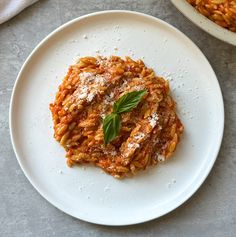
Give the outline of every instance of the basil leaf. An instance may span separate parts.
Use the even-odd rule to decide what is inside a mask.
[[[126,94],[121,97],[114,103],[113,108],[114,113],[118,113],[129,112],[138,105],[142,98],[147,92],[146,90],[141,90],[139,91],[134,91]]]
[[[113,112],[105,117],[103,121],[103,127],[104,141],[105,145],[106,145],[111,141],[115,139],[119,134],[121,127],[121,120],[120,113],[129,112],[138,105],[142,98],[147,92],[146,90],[142,90],[138,91],[135,91],[128,93],[124,95],[115,102],[113,106]]]
[[[119,133],[120,131],[121,126],[121,122],[120,115],[115,113],[111,113],[104,118],[103,123],[103,127],[104,141],[106,146],[110,141],[114,140]]]

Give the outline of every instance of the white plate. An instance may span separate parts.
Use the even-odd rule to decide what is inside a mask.
[[[217,38],[233,45],[236,45],[236,33],[230,31],[218,25],[201,14],[185,0],[171,0],[178,10],[190,20],[205,31]]]
[[[95,223],[109,225],[125,225],[143,222],[164,215],[177,207],[187,200],[199,187],[205,179],[212,167],[219,151],[223,132],[224,116],[222,96],[217,79],[209,63],[201,52],[186,36],[170,25],[156,18],[139,13],[124,11],[109,11],[95,13],[78,18],[60,27],[42,41],[27,59],[18,76],[11,99],[10,118],[10,127],[12,142],[18,161],[27,177],[40,194],[56,207],[69,214],[80,219]],[[131,179],[117,180],[94,167],[81,167],[67,168],[65,161],[65,152],[53,138],[51,115],[48,106],[53,100],[58,87],[67,71],[68,66],[73,63],[76,56],[96,55],[97,49],[102,54],[107,55],[116,54],[122,56],[129,55],[136,59],[144,57],[145,64],[155,69],[156,73],[169,79],[174,97],[178,104],[178,112],[185,126],[185,132],[172,160],[143,172]]]

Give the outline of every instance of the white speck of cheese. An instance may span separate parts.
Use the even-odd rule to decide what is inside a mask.
[[[89,93],[87,97],[87,101],[90,102],[92,101],[95,95],[95,94],[91,92],[92,93]]]
[[[83,85],[80,91],[80,94],[78,96],[79,99],[85,99],[87,97],[88,91],[88,87],[84,85],[84,87]]]
[[[172,183],[175,184],[176,183],[176,179],[172,179]]]
[[[104,100],[105,104],[109,104],[113,105],[114,103],[114,101],[112,99],[113,97],[106,95],[105,98],[105,102]]]
[[[141,85],[137,85],[133,87],[134,89],[138,91],[143,89],[145,88]]]
[[[95,87],[100,86],[101,86],[105,85],[106,81],[106,78],[102,75],[93,75],[92,73],[88,72],[83,72],[79,74],[81,82],[86,85],[90,84],[90,83],[94,84]]]
[[[97,84],[98,84],[102,86],[106,83],[106,80],[104,76],[100,75],[96,75],[94,78],[94,82]]]
[[[149,122],[152,128],[153,127],[154,128],[155,127],[157,122],[159,118],[157,114],[158,113],[153,113],[151,117],[148,118]]]
[[[92,76],[93,76],[93,74],[89,72],[81,72],[79,75],[81,80],[83,81],[87,79]]]
[[[136,143],[129,143],[128,146],[128,148],[132,149],[133,147],[135,149],[140,147],[140,145]]]
[[[105,192],[110,191],[110,187],[106,186],[105,188],[104,186],[104,190]]]
[[[158,154],[157,158],[159,162],[164,162],[165,161],[165,157],[162,155]]]
[[[138,134],[133,137],[138,140],[142,139],[145,135],[145,134],[141,132],[142,133],[138,133]]]
[[[88,37],[85,33],[83,36],[84,39],[88,39]]]
[[[80,59],[80,56],[76,56],[75,61],[75,63],[79,63]]]
[[[163,41],[165,43],[169,40],[166,38],[164,38]]]
[[[103,120],[106,116],[104,113],[101,113],[100,115]]]
[[[115,151],[111,151],[110,155],[111,154],[113,156],[117,155],[117,152]]]

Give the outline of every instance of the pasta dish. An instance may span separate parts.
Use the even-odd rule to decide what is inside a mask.
[[[156,76],[153,70],[146,67],[142,60],[135,61],[128,57],[123,59],[117,56],[105,57],[97,56],[99,57],[86,57],[82,58],[75,64],[69,67],[67,74],[59,87],[54,102],[50,104],[50,109],[52,114],[54,126],[54,138],[65,148],[67,163],[70,167],[76,164],[80,165],[86,163],[91,163],[101,168],[107,173],[117,178],[120,178],[133,175],[139,171],[170,158],[176,148],[183,130],[183,126],[176,113],[176,104],[170,95],[169,82],[161,77]],[[127,109],[127,100],[131,98],[132,102],[136,101],[132,108]],[[123,103],[123,108],[117,109],[118,103]],[[108,140],[106,143],[106,136]]]

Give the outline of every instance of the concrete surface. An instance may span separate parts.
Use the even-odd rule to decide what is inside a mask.
[[[0,153],[0,236],[45,236],[124,236],[182,236],[195,237],[202,236],[236,236],[236,109],[236,47],[231,46],[216,39],[199,29],[177,11],[168,0],[126,1],[66,0],[40,0],[39,2],[28,8],[14,18],[0,26]],[[90,224],[73,218],[63,213],[44,200],[31,185],[22,172],[16,160],[10,141],[8,122],[8,113],[11,91],[18,72],[26,58],[35,46],[50,32],[62,24],[76,17],[89,13],[107,9],[125,9],[143,12],[160,18],[174,25],[192,39],[200,48],[209,60],[213,67],[218,77],[223,92],[225,105],[225,130],[223,142],[218,158],[210,175],[196,194],[186,203],[173,212],[159,219],[147,223],[125,227],[109,227]]]

